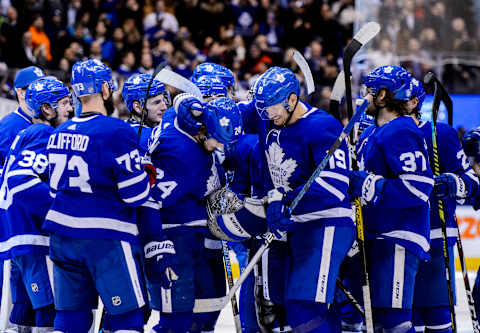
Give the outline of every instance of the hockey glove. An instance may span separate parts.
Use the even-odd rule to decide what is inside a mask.
[[[176,96],[173,102],[174,108],[176,112],[177,116],[177,122],[180,129],[188,133],[189,135],[194,136],[198,134],[198,132],[204,123],[203,118],[204,111],[204,107],[202,103],[198,98],[191,94],[183,93]]]
[[[368,173],[364,171],[351,171],[349,179],[350,181],[348,190],[349,194],[353,197],[361,197],[365,202],[375,204],[379,202],[385,183],[385,179],[381,176]]]
[[[178,280],[178,277],[175,272],[175,268],[178,264],[178,260],[176,254],[174,245],[172,241],[164,238],[158,241],[154,240],[144,246],[145,261],[147,278],[153,283],[159,283],[165,289],[170,289],[174,281]]]
[[[468,180],[466,183],[463,179],[464,175],[458,175],[451,173],[445,173],[434,177],[435,184],[432,191],[432,195],[441,200],[449,198],[454,199],[461,199],[465,198],[471,194],[471,189]]]
[[[149,156],[145,156],[141,158],[141,163],[144,167],[145,171],[147,174],[149,178],[150,187],[152,187],[155,183],[157,176],[156,168],[153,165]]]
[[[289,231],[289,227],[293,225],[294,221],[290,219],[287,209],[283,203],[284,194],[278,189],[273,189],[268,192],[268,205],[266,213],[266,218],[270,231],[279,239],[283,238],[279,231],[285,232]]]

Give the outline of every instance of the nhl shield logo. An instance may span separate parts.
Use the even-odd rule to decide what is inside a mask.
[[[112,304],[115,306],[120,306],[122,303],[120,296],[115,296],[113,297],[112,298]]]
[[[37,292],[39,291],[38,285],[36,283],[32,283],[31,286],[32,291],[36,293]]]

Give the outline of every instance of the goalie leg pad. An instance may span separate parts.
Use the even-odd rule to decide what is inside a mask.
[[[88,332],[92,324],[93,320],[93,313],[89,308],[84,310],[74,311],[57,311],[54,323],[54,327],[55,331],[58,331],[72,333],[83,333]]]

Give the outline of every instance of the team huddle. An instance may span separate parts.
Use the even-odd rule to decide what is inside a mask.
[[[0,120],[0,157],[3,167],[0,183],[0,259],[11,259],[10,285],[13,305],[10,315],[11,332],[89,332],[99,296],[105,307],[100,328],[113,332],[141,332],[153,309],[161,313],[153,331],[166,333],[213,332],[227,291],[224,263],[229,273],[228,246],[234,250],[242,268],[262,244],[262,236],[269,231],[276,236],[242,285],[239,300],[240,322],[236,332],[362,332],[365,312],[352,299],[362,304],[361,267],[352,199],[360,197],[364,223],[366,259],[370,278],[370,296],[375,333],[452,332],[439,208],[441,201],[447,226],[450,273],[454,274],[453,249],[457,239],[455,203],[468,201],[479,208],[480,130],[465,135],[466,156],[455,130],[444,123],[437,123],[440,175],[434,177],[430,163],[433,159],[432,124],[420,121],[420,110],[426,94],[421,83],[400,66],[383,66],[374,70],[364,78],[366,111],[357,132],[358,142],[344,140],[292,211],[290,206],[344,128],[335,117],[300,100],[300,82],[289,68],[271,67],[254,82],[248,101],[237,101],[233,95],[235,80],[231,70],[213,63],[198,64],[191,79],[203,96],[182,92],[145,74],[136,74],[126,79],[121,93],[131,117],[127,120],[113,118],[112,93],[117,89],[111,69],[97,59],[76,62],[71,73],[72,94],[64,83],[32,66],[20,71],[13,82],[20,108]]]

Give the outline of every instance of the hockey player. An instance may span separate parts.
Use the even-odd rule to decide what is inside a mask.
[[[32,115],[25,103],[25,92],[30,83],[44,76],[43,71],[39,68],[34,66],[30,66],[19,71],[14,78],[14,88],[19,107],[16,111],[7,115],[0,120],[0,165],[3,167],[7,155],[10,148],[10,146],[18,132],[32,124]]]
[[[235,95],[235,90],[234,92],[235,84],[235,78],[232,72],[227,68],[221,65],[214,63],[208,62],[198,64],[195,68],[192,75],[192,82],[196,83],[201,76],[212,76],[218,78],[223,84],[227,88],[228,96],[229,98],[234,99]]]
[[[415,277],[420,261],[428,259],[429,241],[429,208],[428,199],[433,187],[433,176],[428,163],[428,157],[422,133],[409,114],[408,102],[412,93],[411,80],[405,70],[397,66],[384,66],[376,69],[366,76],[364,83],[368,92],[366,98],[371,103],[367,110],[367,114],[374,116],[376,125],[370,127],[364,131],[357,146],[357,158],[360,170],[351,172],[349,191],[353,197],[362,197],[367,257],[369,272],[372,304],[376,329],[394,333],[415,332],[412,323],[412,306]]]
[[[70,332],[87,332],[92,322],[92,310],[95,306],[99,294],[112,321],[112,331],[130,330],[142,333],[144,321],[141,308],[145,303],[145,291],[141,276],[142,253],[137,239],[138,231],[135,208],[147,200],[150,192],[150,185],[156,177],[154,167],[141,166],[137,133],[122,120],[108,117],[113,112],[112,93],[116,88],[113,83],[111,70],[99,60],[78,61],[73,67],[71,83],[77,100],[76,117],[59,126],[49,138],[47,149],[50,171],[50,190],[54,200],[45,220],[44,229],[50,232],[50,257],[54,263],[55,297],[56,316],[54,325],[55,331]]]
[[[151,74],[136,74],[129,77],[125,82],[122,89],[122,95],[130,115],[128,122],[137,132],[141,122],[143,110],[145,106],[145,121],[140,140],[140,153],[142,157],[145,154],[152,129],[161,123],[163,114],[171,104],[170,96],[163,83],[157,80],[153,80],[150,87],[147,100],[145,101],[148,85],[151,78]]]
[[[340,124],[325,112],[312,107],[299,100],[299,83],[293,72],[285,68],[273,67],[261,76],[255,85],[253,102],[245,104],[241,107],[244,123],[249,131],[259,133],[260,147],[265,153],[271,180],[266,186],[273,183],[274,189],[270,191],[268,196],[267,221],[270,229],[277,234],[281,231],[288,232],[287,237],[288,254],[283,260],[287,268],[285,280],[285,292],[282,296],[286,307],[288,321],[293,330],[299,330],[307,332],[325,332],[336,331],[334,320],[328,313],[328,303],[332,302],[339,266],[355,237],[355,233],[349,199],[347,194],[349,167],[348,151],[344,143],[337,151],[328,168],[314,183],[291,216],[286,208],[298,193],[341,131]]]
[[[44,76],[43,72],[40,68],[33,66],[19,70],[14,79],[14,90],[19,106],[17,110],[7,115],[0,120],[0,174],[4,164],[11,145],[19,132],[32,124],[32,115],[28,109],[25,102],[25,92],[28,85],[39,78]],[[27,298],[25,298],[26,303],[21,306],[18,302],[11,315],[14,320],[28,326],[34,325],[35,321],[33,317],[32,306]],[[0,286],[3,281],[3,257],[0,261]],[[4,210],[0,209],[0,217],[4,214]]]
[[[53,295],[48,272],[46,258],[49,242],[48,235],[41,231],[42,224],[52,201],[49,194],[48,177],[48,160],[46,154],[47,143],[50,135],[57,126],[69,119],[69,114],[73,111],[70,101],[70,92],[64,83],[52,78],[41,78],[28,86],[25,93],[25,100],[28,110],[32,114],[34,125],[22,130],[16,138],[8,155],[2,179],[0,206],[7,211],[1,232],[3,246],[1,254],[11,259],[11,284],[13,308],[11,322],[22,327],[22,321],[14,315],[19,312],[16,308],[30,301],[35,312],[35,324],[37,332],[45,332],[53,330],[53,323],[55,315]]]
[[[480,126],[467,132],[462,139],[463,148],[472,168],[477,176],[480,177]],[[477,320],[480,312],[480,266],[479,268],[472,292],[473,297],[475,305],[475,309],[477,316]],[[480,192],[477,188],[477,191],[474,196],[475,197],[470,198],[469,202],[475,210],[480,210]]]
[[[430,199],[430,261],[420,263],[415,281],[414,304],[414,324],[417,332],[452,332],[447,283],[445,276],[445,268],[441,224],[439,213],[438,201],[442,199],[445,220],[447,227],[447,242],[450,261],[450,267],[453,295],[455,295],[455,280],[454,253],[453,249],[457,240],[457,228],[455,214],[457,200],[463,201],[474,193],[478,186],[478,179],[472,169],[459,141],[457,133],[452,127],[445,123],[437,122],[436,127],[439,165],[441,174],[435,177],[435,184]],[[416,79],[412,77],[412,97],[409,102],[413,117],[424,136],[428,148],[429,162],[434,163],[431,121],[421,122],[420,110],[425,97],[425,93],[422,83]]]
[[[211,252],[207,250],[220,249],[220,243],[208,232],[204,197],[220,186],[218,174],[213,155],[203,147],[200,130],[206,123],[207,140],[215,140],[226,144],[242,131],[238,110],[234,102],[227,98],[220,98],[205,105],[203,122],[187,122],[181,115],[189,112],[192,104],[202,105],[198,99],[188,94],[181,94],[174,99],[174,107],[177,114],[173,125],[162,130],[155,149],[152,154],[152,161],[158,171],[157,183],[152,189],[152,197],[161,205],[162,229],[153,224],[148,230],[149,241],[144,248],[149,293],[151,298],[151,306],[161,312],[159,324],[153,328],[158,332],[172,332],[181,333],[189,331],[193,325],[193,330],[205,330],[205,327],[197,327],[193,321],[193,312],[207,312],[210,302],[214,299],[225,295],[225,283],[221,251]],[[217,257],[209,257],[208,253]]]

